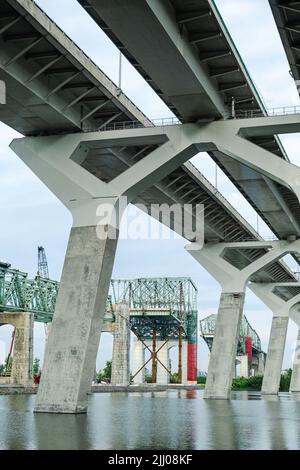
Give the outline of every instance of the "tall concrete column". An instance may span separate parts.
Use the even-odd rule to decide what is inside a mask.
[[[143,384],[145,381],[145,368],[142,368],[145,363],[145,348],[142,342],[140,341],[136,338],[135,341],[133,351],[132,369],[131,370],[132,374],[137,374],[135,373],[139,371],[139,373],[134,377],[133,382],[135,384]]]
[[[232,384],[233,374],[241,322],[245,297],[244,291],[240,293],[222,293],[221,296],[215,332],[209,364],[206,385],[204,394],[204,398],[229,399]]]
[[[47,345],[50,332],[52,323],[46,323],[44,324],[45,336],[45,346],[44,351],[46,351],[46,349]]]
[[[183,340],[182,343],[182,383],[183,385],[187,385],[188,383],[188,341]]]
[[[274,316],[273,318],[266,361],[261,393],[264,394],[277,394],[279,390],[282,366],[289,319],[290,318],[281,316]]]
[[[258,360],[258,366],[257,375],[264,375],[265,367],[265,353],[259,353]]]
[[[299,328],[298,334],[295,352],[294,360],[293,364],[293,368],[290,386],[290,392],[300,393],[300,330]]]
[[[130,341],[130,312],[129,305],[125,301],[117,304],[115,314],[116,319],[115,324],[113,346],[112,367],[111,384],[116,385],[128,386],[130,383],[130,370],[129,363]]]
[[[50,334],[48,340],[45,360],[36,403],[35,411],[44,412],[52,412],[73,413],[86,412],[87,406],[87,398],[92,382],[99,342],[99,335],[105,310],[109,286],[117,244],[117,240],[103,237],[99,238],[95,226],[72,227],[69,241]]]
[[[203,246],[197,243],[188,244],[186,249],[221,285],[222,291],[212,350],[209,365],[204,398],[215,398],[228,399],[230,395],[235,360],[245,297],[245,290],[250,278],[271,263],[281,258],[285,253],[298,246],[296,241],[289,245],[285,242],[272,242],[268,245],[266,241],[254,241],[252,242],[221,242],[208,243]],[[273,248],[266,251],[258,258],[242,267],[238,264],[239,256],[232,257],[232,250],[237,249],[268,248]]]
[[[240,376],[243,377],[248,378],[249,376],[249,364],[248,355],[242,355],[244,356],[239,356],[240,366]]]
[[[11,384],[17,384],[25,387],[32,386],[33,382],[32,374],[33,360],[33,339],[34,315],[30,313],[11,312],[7,313],[1,314],[1,324],[9,324],[15,327],[15,331],[12,366],[10,381]]]
[[[168,370],[169,364],[168,343],[166,343],[161,349],[161,346],[166,342],[164,341],[157,341],[157,350],[159,350],[158,354],[157,352],[157,357],[165,366]],[[156,383],[162,385],[167,385],[170,381],[170,375],[167,370],[163,367],[159,361],[157,361],[157,368]]]
[[[11,374],[11,383],[26,386],[31,386],[33,382],[32,376],[33,358],[33,338],[34,316],[30,313],[21,313],[20,316],[20,320],[16,327],[13,354],[13,360]]]

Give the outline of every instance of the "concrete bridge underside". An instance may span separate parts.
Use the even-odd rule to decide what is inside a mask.
[[[77,47],[35,4],[27,0],[4,0],[0,6],[1,27],[0,38],[5,47],[0,47],[0,78],[7,82],[7,105],[0,108],[0,120],[27,136],[12,143],[11,147],[26,164],[71,211],[74,222],[70,236],[53,323],[49,337],[45,364],[35,411],[73,413],[87,412],[87,394],[92,377],[110,279],[118,240],[106,238],[106,227],[99,225],[96,213],[100,200],[119,210],[121,197],[126,195],[128,203],[144,202],[147,207],[152,203],[204,203],[205,209],[204,250],[194,245],[188,251],[223,285],[216,334],[210,363],[206,398],[228,398],[235,357],[237,336],[242,315],[247,282],[296,282],[295,277],[280,259],[289,252],[298,260],[299,216],[299,168],[291,165],[276,134],[300,131],[300,116],[276,118],[261,117],[253,120],[234,119],[245,107],[259,110],[263,117],[266,113],[261,100],[212,0],[195,0],[182,10],[182,1],[157,2],[150,6],[146,0],[133,0],[124,16],[120,2],[112,0],[109,4],[95,0],[81,2],[170,107],[183,124],[167,128],[153,128],[153,124]],[[257,234],[187,160],[202,151],[208,151],[281,241],[279,246],[263,242]],[[110,123],[138,122],[141,129],[108,132],[104,130]],[[287,284],[281,291],[289,302],[295,295]],[[174,77],[185,77],[184,82],[169,79],[172,66],[176,67]],[[118,230],[112,217],[107,224],[118,236]],[[147,63],[148,57],[159,57],[158,64]],[[157,34],[144,35],[145,24]],[[194,38],[193,20],[201,35]],[[205,27],[206,23],[213,34],[210,38]],[[228,339],[224,349],[224,330]],[[221,243],[237,242],[230,247]],[[226,260],[220,250],[227,250]]]

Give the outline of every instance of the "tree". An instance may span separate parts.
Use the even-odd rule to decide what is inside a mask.
[[[37,376],[39,374],[40,368],[40,360],[39,358],[35,358],[33,362],[33,376]]]
[[[280,385],[280,391],[283,392],[288,392],[290,388],[290,385],[292,373],[292,369],[291,368],[284,371],[281,376]]]
[[[96,379],[97,383],[100,383],[102,381],[109,382],[111,381],[111,377],[112,361],[108,361],[107,360],[106,365],[103,370],[100,370],[96,375]]]
[[[111,380],[112,366],[112,361],[107,361],[106,364],[105,368],[103,370],[103,376],[110,381]]]

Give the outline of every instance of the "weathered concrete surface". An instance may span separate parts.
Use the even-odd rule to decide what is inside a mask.
[[[182,385],[187,385],[188,383],[188,342],[184,340],[183,339],[182,346]]]
[[[260,353],[258,359],[258,367],[257,374],[260,375],[264,375],[265,369],[265,355],[264,353]]]
[[[130,383],[130,370],[129,365],[130,343],[130,310],[128,304],[125,302],[121,302],[116,305],[115,317],[116,317],[115,323],[113,347],[112,366],[111,384],[114,385],[128,386]]]
[[[90,390],[93,377],[102,323],[117,244],[117,240],[107,238],[102,240],[98,238],[95,226],[72,227],[65,261],[54,316],[46,350],[45,359],[36,404],[35,411],[39,412],[70,413],[84,413],[87,409],[87,395]]]
[[[15,327],[15,333],[12,368],[10,377],[8,381],[9,384],[14,384],[25,387],[32,386],[33,382],[32,374],[33,358],[33,335],[34,317],[32,313],[22,312],[6,312],[1,314],[1,324],[9,324]]]
[[[248,378],[250,374],[249,373],[249,363],[248,356],[246,355],[242,355],[244,356],[239,356],[240,366],[240,377],[243,377]]]
[[[157,350],[161,349],[160,350],[157,354],[157,358],[163,363],[161,364],[158,360],[157,362],[157,366],[156,383],[159,385],[166,385],[169,383],[170,379],[170,375],[166,369],[161,365],[163,364],[168,370],[169,368],[169,360],[168,347],[168,343],[164,344],[166,342],[164,341],[158,341],[157,344]]]
[[[132,374],[136,374],[142,367],[145,362],[145,348],[142,342],[135,338],[133,353],[132,365],[131,370]],[[135,384],[143,384],[145,381],[145,368],[144,368],[134,377],[133,382]]]
[[[299,393],[300,391],[300,330],[299,328],[298,334],[296,347],[293,365],[293,370],[291,380],[290,388],[290,392]]]
[[[278,394],[280,383],[281,373],[288,326],[289,318],[287,317],[274,315],[273,317],[268,348],[268,350],[263,380],[261,393],[269,395]]]
[[[240,327],[243,311],[245,296],[244,292],[239,293],[222,293],[221,295],[217,321],[216,326],[214,339],[209,363],[207,379],[204,396],[204,398],[225,399],[229,399],[231,389]]]
[[[24,394],[36,394],[37,392],[37,386],[31,385],[33,386],[22,387],[24,386],[9,384],[11,385],[6,385],[0,384],[0,395],[5,395]]]

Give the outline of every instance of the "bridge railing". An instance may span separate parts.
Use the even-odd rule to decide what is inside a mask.
[[[88,128],[83,129],[84,132],[111,131],[125,130],[149,127],[160,127],[176,125],[182,124],[181,123],[178,118],[174,117],[170,117],[166,118],[160,118],[149,121],[149,124],[146,125],[138,121],[131,121],[113,122],[106,125],[101,126],[97,129],[88,127]]]
[[[267,115],[268,117],[272,117],[290,115],[300,114],[300,106],[288,106],[284,107],[279,107],[271,108],[267,110]],[[253,118],[264,117],[264,115],[261,110],[257,109],[253,110],[237,111],[235,117],[239,119],[246,119]]]
[[[167,117],[150,120],[146,125],[138,121],[132,121],[112,122],[108,124],[100,126],[99,128],[93,128],[89,127],[82,129],[85,132],[112,131],[125,130],[149,127],[162,127],[169,126],[180,125],[181,123],[179,119],[175,117]],[[272,117],[290,115],[300,114],[300,106],[287,106],[285,107],[280,107],[272,108],[267,110],[267,117]],[[249,119],[253,118],[266,117],[260,109],[253,109],[242,111],[240,110],[236,111],[235,118],[238,119]]]

